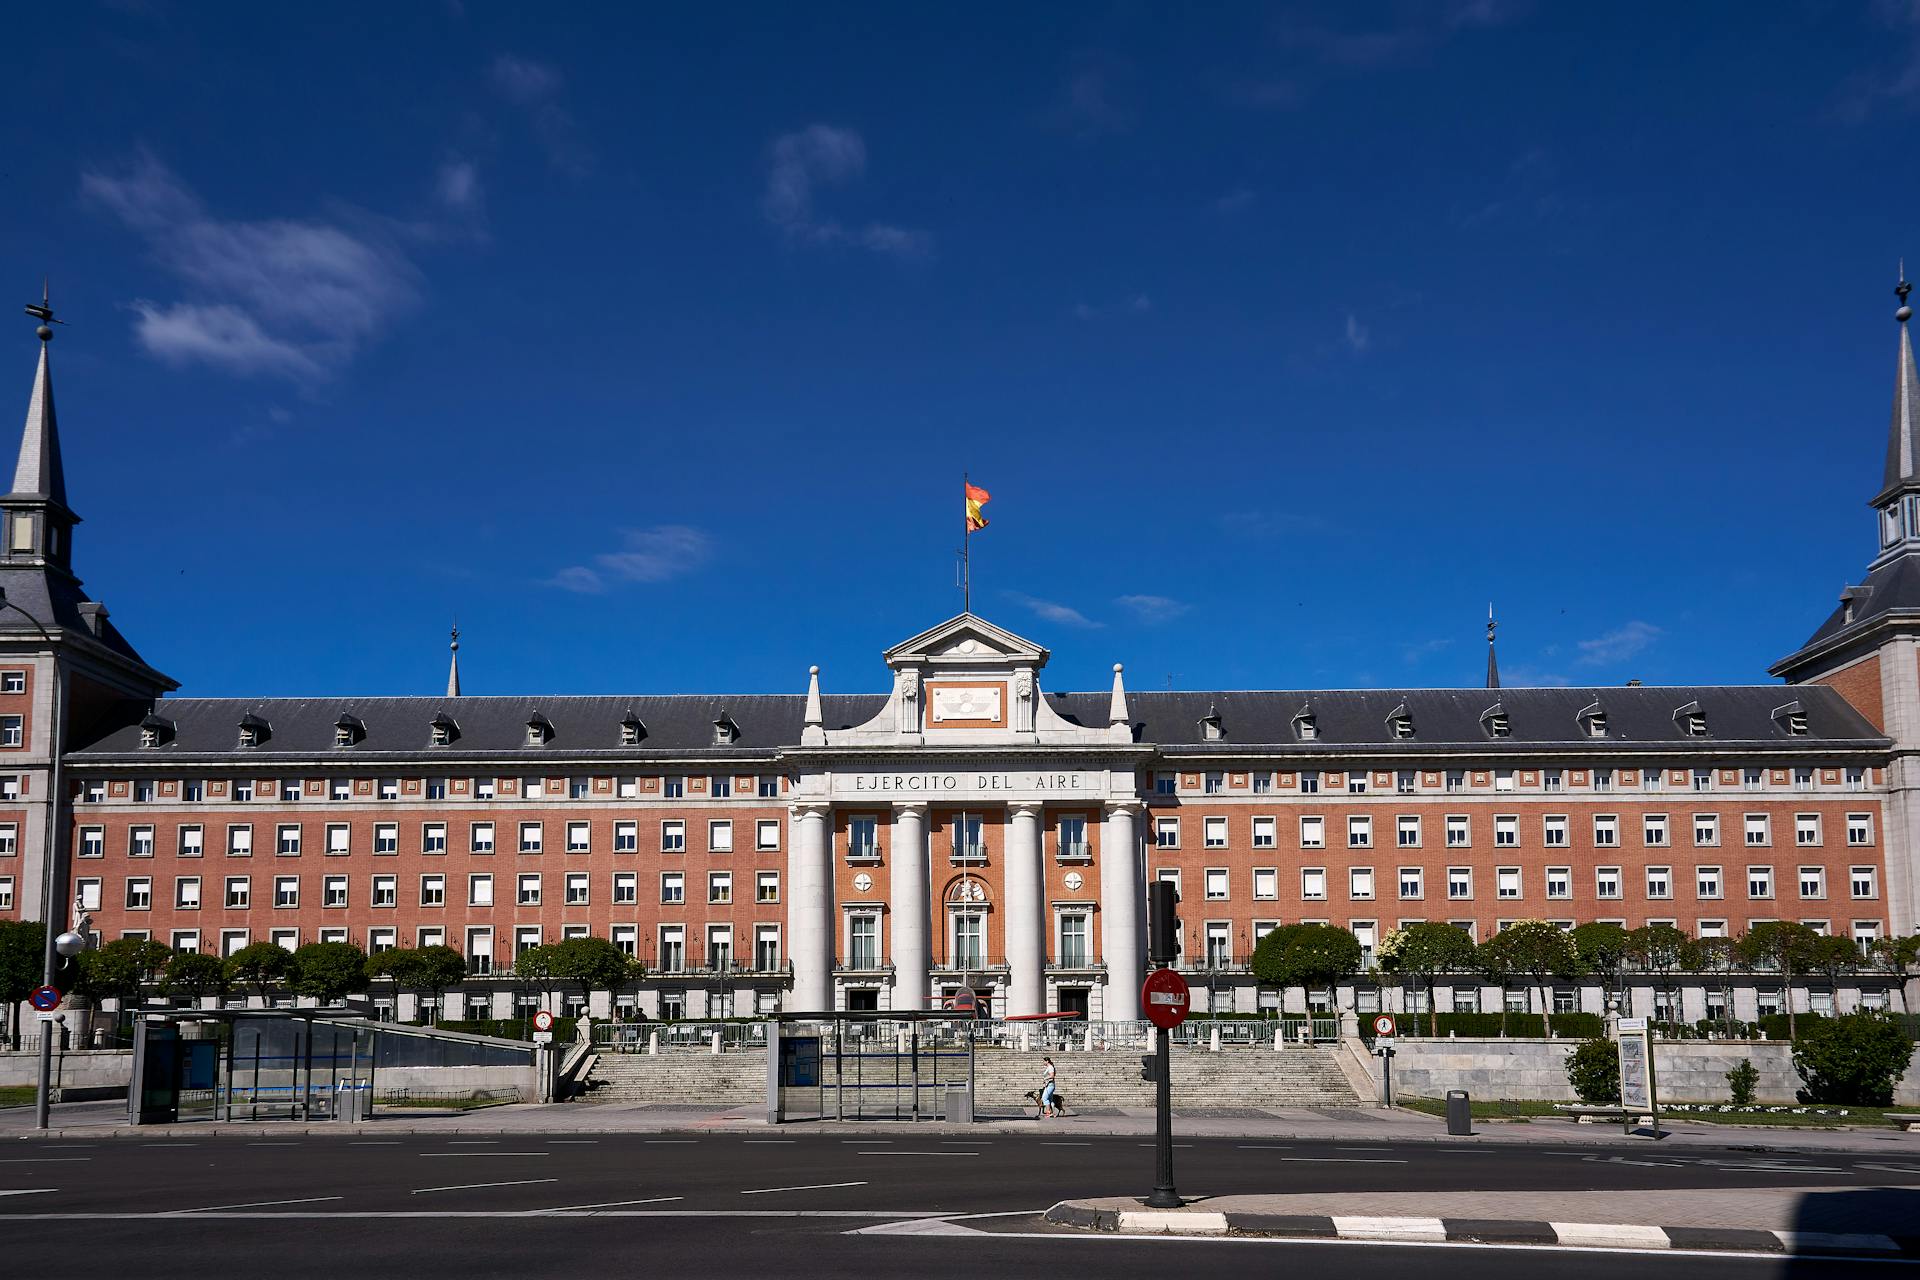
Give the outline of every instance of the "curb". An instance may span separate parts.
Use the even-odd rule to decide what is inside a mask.
[[[1887,1258],[1920,1258],[1920,1237],[1721,1228],[1458,1218],[1293,1215],[1189,1209],[1171,1210],[1113,1210],[1062,1201],[1046,1211],[1045,1220],[1056,1225],[1133,1235],[1262,1236],[1280,1238],[1333,1239],[1387,1243],[1462,1243],[1756,1253]]]

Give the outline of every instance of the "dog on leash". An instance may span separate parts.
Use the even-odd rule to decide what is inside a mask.
[[[1068,1116],[1073,1114],[1066,1105],[1063,1095],[1056,1086],[1053,1105],[1057,1116]],[[1026,1091],[1025,1098],[1035,1106],[1037,1111],[1043,1113],[1045,1108],[1038,1089]]]

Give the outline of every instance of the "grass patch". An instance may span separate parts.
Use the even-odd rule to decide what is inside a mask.
[[[0,1086],[0,1108],[18,1107],[31,1105],[35,1099],[36,1091],[35,1086]]]
[[[1534,1117],[1559,1114],[1551,1102],[1523,1100],[1476,1100],[1471,1102],[1471,1114],[1474,1119],[1524,1121]],[[1403,1096],[1397,1099],[1397,1104],[1404,1109],[1443,1118],[1446,1113],[1445,1100]]]
[[[1849,1107],[1845,1116],[1834,1114],[1820,1115],[1788,1108],[1778,1111],[1764,1109],[1750,1112],[1681,1110],[1663,1107],[1660,1114],[1663,1124],[1698,1122],[1734,1126],[1836,1129],[1852,1127],[1880,1127],[1899,1126],[1920,1118],[1920,1107]],[[1475,1120],[1526,1120],[1534,1117],[1571,1115],[1557,1103],[1531,1100],[1499,1101],[1473,1101],[1470,1108]],[[1405,1110],[1438,1117],[1445,1117],[1444,1100],[1403,1096],[1396,1103]],[[1827,1107],[1831,1114],[1838,1107]]]

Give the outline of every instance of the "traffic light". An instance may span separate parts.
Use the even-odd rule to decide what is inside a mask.
[[[1152,1054],[1141,1055],[1140,1079],[1145,1082],[1154,1083],[1158,1082],[1157,1054]]]
[[[1174,885],[1165,881],[1155,881],[1149,885],[1149,960],[1154,965],[1164,967],[1172,965],[1178,956],[1179,946],[1179,924],[1174,912],[1180,897]]]

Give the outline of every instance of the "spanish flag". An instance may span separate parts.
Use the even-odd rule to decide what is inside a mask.
[[[985,504],[991,500],[989,492],[970,483],[964,483],[966,528],[969,533],[983,530],[989,523],[982,510]]]

